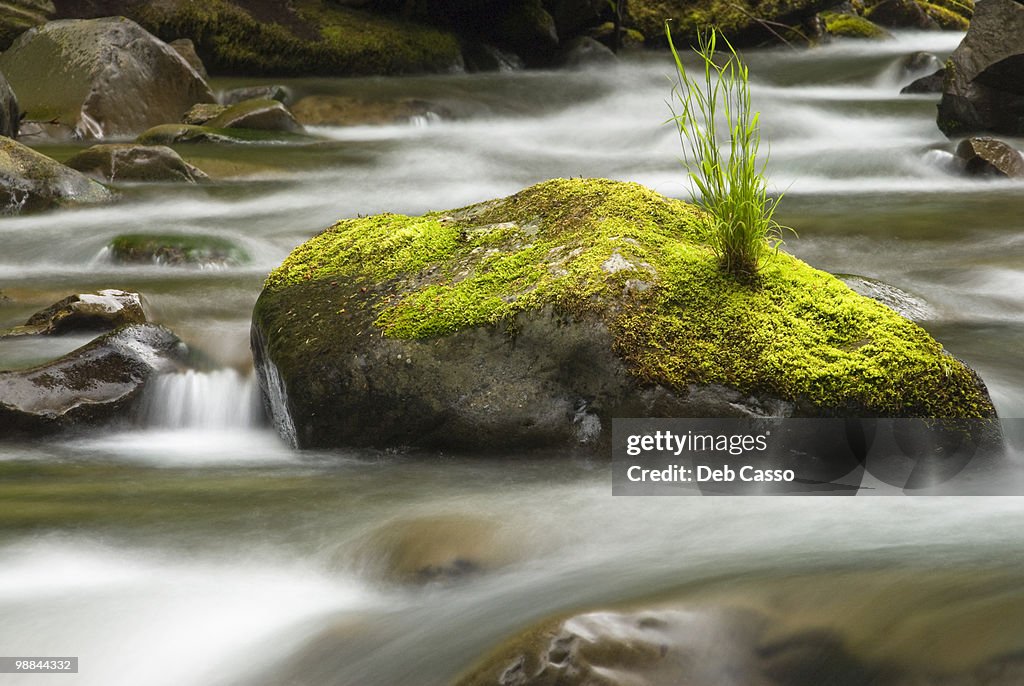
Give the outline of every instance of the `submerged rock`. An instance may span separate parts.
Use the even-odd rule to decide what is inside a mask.
[[[111,182],[126,181],[159,182],[164,181],[194,183],[208,179],[205,173],[185,161],[171,148],[159,145],[147,146],[132,144],[98,144],[81,151],[67,161],[66,165],[100,181]]]
[[[907,319],[917,322],[927,321],[936,317],[936,312],[926,301],[901,289],[878,280],[856,275],[839,274],[835,275],[855,292],[861,295],[877,301],[888,307]]]
[[[87,428],[129,419],[147,384],[156,374],[179,370],[186,361],[188,349],[175,335],[165,328],[151,324],[138,324],[124,327],[103,336],[57,360],[31,369],[0,372],[0,437],[47,434],[62,430]]]
[[[263,86],[253,86],[230,89],[222,92],[218,95],[218,101],[221,105],[230,106],[248,100],[274,100],[286,104],[291,100],[292,96],[290,89],[282,85],[265,85]]]
[[[135,142],[142,145],[208,144],[239,144],[262,145],[300,144],[315,142],[320,139],[304,134],[286,131],[269,131],[239,128],[221,128],[184,124],[164,124],[150,129],[139,135]]]
[[[206,83],[174,49],[148,33],[133,21],[119,17],[99,19],[54,21],[25,32],[0,58],[0,70],[7,76],[29,118],[44,121],[56,121],[74,128],[81,139],[136,135],[157,124],[179,120],[184,112],[196,102],[213,102],[213,95]]]
[[[404,99],[389,101],[375,101],[352,97],[334,96],[308,96],[298,101],[292,109],[294,115],[301,124],[308,126],[330,126],[375,125],[405,123],[417,117],[444,116],[444,110],[433,103],[416,99]]]
[[[85,331],[109,331],[128,324],[142,324],[148,321],[141,297],[138,293],[129,292],[115,289],[106,289],[98,292],[71,295],[32,315],[23,326],[17,328],[13,333],[23,334],[60,335]]]
[[[1009,135],[1024,135],[1024,5],[1014,0],[986,0],[979,4],[966,36],[947,61],[942,99],[940,103],[937,121],[940,130],[948,136],[987,131]]]
[[[227,107],[213,118],[208,121],[207,125],[214,128],[231,129],[237,128],[266,131],[279,131],[301,133],[303,128],[288,109],[280,101],[267,99],[254,99],[244,101]]]
[[[176,266],[185,265],[210,266],[225,266],[242,264],[248,260],[248,255],[237,245],[226,239],[214,236],[170,234],[166,235],[130,234],[117,236],[109,245],[110,255],[115,262],[130,263],[144,263]]]
[[[64,206],[105,202],[112,198],[110,191],[98,183],[78,172],[9,138],[0,137],[0,214],[14,214],[51,209]]]
[[[1019,151],[1003,141],[988,137],[975,137],[961,141],[956,150],[956,156],[961,167],[966,174],[973,176],[988,176],[1010,178],[1024,178],[1024,158]]]
[[[882,305],[856,294],[836,279],[781,252],[765,265],[759,289],[741,285],[720,271],[697,209],[634,184],[592,180],[550,180],[507,198],[416,218],[390,214],[342,221],[296,249],[268,278],[254,311],[252,341],[259,380],[281,431],[300,447],[361,445],[502,450],[532,446],[601,446],[609,437],[612,417],[647,416],[867,415],[890,416],[990,417],[995,413],[981,380],[920,328]]]

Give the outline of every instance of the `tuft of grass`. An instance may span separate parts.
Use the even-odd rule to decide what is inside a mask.
[[[693,49],[700,59],[703,72],[694,78],[690,75],[673,43],[669,27],[666,22],[666,34],[675,63],[677,80],[672,90],[672,119],[678,130],[694,199],[705,210],[711,245],[725,271],[744,282],[754,283],[764,258],[782,244],[782,227],[772,218],[780,198],[769,198],[764,174],[766,161],[759,159],[760,138],[759,113],[752,110],[748,69],[724,35],[717,28],[698,34],[698,45]],[[719,37],[727,48],[724,60],[716,52]]]

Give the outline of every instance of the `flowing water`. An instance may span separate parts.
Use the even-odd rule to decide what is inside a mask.
[[[955,675],[1024,649],[1023,501],[1017,498],[612,498],[607,463],[553,455],[513,455],[482,461],[436,454],[290,451],[263,422],[250,375],[248,319],[264,276],[296,245],[338,218],[385,211],[413,214],[487,200],[554,176],[600,176],[639,181],[667,195],[687,197],[675,131],[667,125],[670,61],[650,53],[598,71],[512,73],[381,79],[292,81],[294,92],[422,98],[445,114],[404,125],[318,129],[329,142],[304,148],[195,148],[189,159],[231,179],[211,186],[131,186],[116,205],[0,220],[0,288],[14,301],[0,306],[3,327],[68,294],[113,286],[143,292],[155,317],[212,360],[215,370],[169,376],[154,385],[134,430],[0,445],[0,654],[81,656],[78,676],[1,676],[4,684],[162,685],[291,684],[391,686],[445,684],[508,636],[545,618],[583,610],[659,604],[744,606],[769,614],[788,627],[831,630],[861,659],[893,663],[920,675]],[[1003,417],[1024,416],[1024,186],[1007,182],[962,179],[949,171],[952,146],[935,128],[933,96],[899,96],[898,88],[916,77],[900,65],[906,54],[925,49],[943,58],[960,40],[951,34],[906,34],[886,43],[842,43],[807,51],[749,52],[755,99],[770,147],[769,177],[784,197],[779,219],[798,230],[786,249],[825,270],[880,279],[921,299],[931,316],[923,324],[952,351],[981,372]],[[212,269],[114,265],[103,246],[124,232],[209,233],[231,238],[253,258],[247,266]],[[54,358],[85,342],[77,339],[0,341],[0,368],[24,367]],[[453,560],[470,560],[474,574],[426,579],[415,570],[442,569]],[[73,152],[66,146],[48,150],[59,159]]]

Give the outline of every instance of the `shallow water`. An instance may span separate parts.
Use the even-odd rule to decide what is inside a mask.
[[[0,219],[0,288],[15,301],[0,305],[0,327],[21,322],[29,313],[70,293],[113,286],[143,292],[156,318],[225,368],[161,380],[133,430],[0,446],[0,651],[7,655],[79,655],[79,676],[5,676],[4,684],[445,684],[510,634],[545,618],[579,610],[658,604],[728,604],[770,613],[782,627],[830,629],[863,659],[896,661],[923,674],[952,674],[1024,648],[1021,498],[613,499],[607,464],[575,457],[515,455],[483,462],[437,454],[290,451],[253,409],[247,323],[263,278],[294,246],[339,218],[387,210],[411,214],[489,199],[554,176],[601,176],[642,182],[669,196],[687,197],[675,131],[667,125],[670,64],[665,55],[641,55],[599,72],[533,73],[287,82],[296,92],[415,97],[435,102],[451,118],[404,125],[317,130],[330,142],[306,147],[184,150],[194,163],[227,172],[230,178],[210,187],[133,186],[115,206]],[[1020,184],[962,179],[945,171],[953,146],[934,126],[934,97],[897,95],[914,76],[899,67],[900,58],[922,48],[944,57],[960,39],[948,34],[907,34],[883,44],[840,43],[809,51],[749,52],[755,102],[763,113],[773,185],[786,193],[778,218],[797,229],[785,248],[824,270],[877,278],[921,298],[936,314],[923,325],[982,374],[1003,417],[1024,417],[1024,240]],[[213,233],[236,240],[253,259],[247,266],[205,270],[112,264],[103,248],[118,232]],[[0,342],[0,368],[23,367],[66,352],[80,340],[33,346],[14,338]],[[472,558],[477,572],[457,581],[412,579],[409,569]]]

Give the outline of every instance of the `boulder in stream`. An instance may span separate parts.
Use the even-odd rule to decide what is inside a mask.
[[[308,126],[334,126],[379,125],[409,122],[417,117],[446,116],[445,110],[435,104],[423,100],[407,98],[388,101],[377,101],[354,97],[316,95],[303,98],[294,105],[292,110],[297,120],[302,124]]]
[[[965,37],[946,62],[945,77],[937,121],[940,130],[949,137],[984,131],[1009,135],[1024,135],[1024,5],[1014,0],[985,0],[979,4]]]
[[[100,19],[54,21],[27,31],[0,57],[0,70],[7,76],[29,118],[42,121],[55,121],[73,127],[78,137],[85,139],[136,135],[157,124],[178,121],[186,110],[197,102],[214,102],[214,97],[205,81],[174,49],[150,34],[132,21],[119,16]]]
[[[129,419],[147,384],[155,375],[180,369],[186,362],[188,348],[174,334],[165,328],[151,324],[136,324],[117,329],[54,361],[31,369],[0,372],[0,437],[45,435],[63,430],[89,428]]]
[[[163,124],[149,129],[138,136],[134,142],[142,145],[213,144],[269,145],[294,144],[303,144],[315,142],[321,139],[301,133],[276,130],[272,131],[241,128],[220,128],[187,124]]]
[[[16,38],[26,31],[45,22],[54,15],[56,10],[52,0],[4,0],[0,5],[0,51],[7,49]]]
[[[98,144],[81,151],[66,161],[66,165],[100,181],[109,182],[177,182],[195,183],[207,180],[206,174],[184,160],[170,147],[158,145],[148,146],[133,144]]]
[[[0,137],[0,214],[14,214],[51,209],[65,206],[106,202],[113,196],[108,189],[77,171],[66,166],[9,138]]]
[[[389,214],[341,221],[299,247],[268,277],[253,314],[252,343],[259,381],[282,434],[300,447],[395,446],[492,451],[531,447],[601,447],[609,438],[612,417],[862,416],[993,417],[995,410],[980,379],[919,327],[881,304],[858,295],[836,279],[782,252],[766,263],[759,288],[741,285],[720,270],[697,209],[634,184],[579,179],[546,181],[510,197],[420,217]]]
[[[1009,178],[1024,178],[1024,158],[1019,151],[1003,141],[988,137],[973,137],[961,141],[956,150],[956,158],[965,174],[973,176],[985,176]]]
[[[59,335],[89,331],[109,331],[125,325],[146,323],[148,319],[141,296],[137,293],[113,289],[105,289],[95,293],[83,293],[69,296],[32,315],[24,324],[7,333],[43,335]]]
[[[243,249],[228,239],[216,236],[176,234],[126,234],[115,237],[109,245],[110,255],[113,260],[120,263],[153,264],[176,266],[190,265],[204,267],[219,267],[242,264],[248,261],[248,256]]]
[[[17,138],[21,116],[21,110],[16,95],[1,71],[0,73],[0,135],[9,138]]]
[[[279,131],[301,133],[304,129],[296,120],[292,113],[279,101],[270,99],[252,99],[228,106],[216,116],[205,123],[212,128],[232,129],[236,128],[267,131]]]

